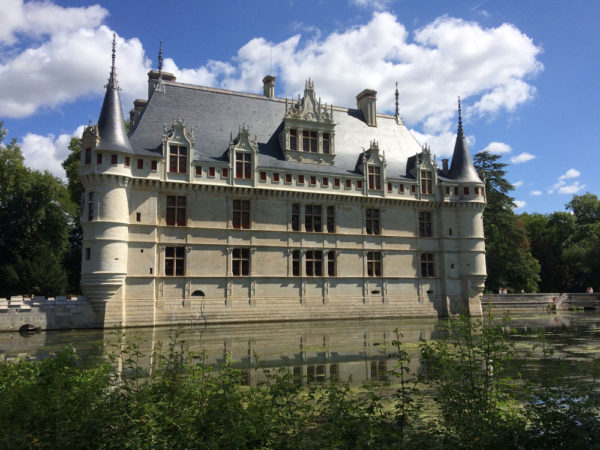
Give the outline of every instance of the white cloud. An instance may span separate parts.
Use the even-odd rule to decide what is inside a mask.
[[[530,195],[534,196],[538,196],[542,195],[542,191],[538,190],[532,190],[531,192],[530,190]]]
[[[526,162],[536,158],[536,156],[532,154],[525,152],[523,152],[516,156],[510,158],[510,162],[514,164],[518,164]]]
[[[559,177],[559,181],[560,180],[575,178],[579,177],[581,173],[577,170],[572,168],[573,169],[570,169],[564,174]]]
[[[60,178],[66,181],[66,174],[61,164],[68,156],[70,152],[68,148],[70,141],[72,137],[81,137],[84,127],[82,124],[71,134],[61,134],[58,136],[51,134],[44,136],[31,133],[27,133],[19,144],[27,165],[29,167],[33,169],[42,171],[47,170],[55,176]]]
[[[557,192],[560,194],[575,194],[585,189],[585,185],[581,185],[579,181],[575,181],[568,185],[566,180],[576,178],[582,174],[578,170],[571,168],[566,172],[558,177],[557,181],[552,187],[548,189],[548,193],[551,194]]]
[[[383,10],[387,9],[392,0],[350,0],[350,3],[363,8],[367,8],[375,10]]]
[[[524,185],[524,181],[520,180],[518,181],[517,181],[511,184],[515,187],[520,187]]]
[[[524,201],[518,200],[514,200],[515,208],[513,209],[520,209],[525,207],[527,203]]]
[[[497,142],[493,141],[488,144],[482,151],[486,151],[493,154],[505,154],[509,153],[513,150],[512,149],[508,144],[500,142]]]
[[[456,139],[456,134],[452,132],[447,131],[436,134],[430,134],[422,133],[414,129],[410,129],[411,132],[417,141],[423,145],[427,144],[431,148],[431,152],[438,158],[442,158],[451,157]],[[467,137],[468,145],[472,139],[473,138]]]

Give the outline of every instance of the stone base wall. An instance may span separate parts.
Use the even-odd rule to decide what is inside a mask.
[[[570,293],[540,293],[538,294],[484,294],[482,297],[482,306],[485,311],[491,306],[496,311],[502,312],[507,311],[517,314],[522,313],[568,310],[575,308],[591,309],[600,310],[600,294]]]

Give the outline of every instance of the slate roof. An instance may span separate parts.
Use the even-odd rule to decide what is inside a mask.
[[[459,117],[457,134],[451,165],[448,175],[448,177],[455,181],[464,182],[471,182],[482,183],[482,182],[474,167],[468,147],[466,138],[463,131],[462,121],[460,105],[460,99],[459,101]]]
[[[406,164],[409,157],[421,152],[421,147],[403,123],[397,123],[394,116],[377,114],[377,127],[370,127],[365,123],[358,109],[334,108],[333,119],[336,125],[334,130],[335,162],[333,166],[286,161],[279,143],[279,133],[282,129],[285,110],[285,99],[269,99],[263,96],[189,85],[175,82],[163,81],[161,86],[153,93],[130,134],[129,140],[136,154],[162,156],[162,140],[164,125],[170,126],[178,116],[182,117],[187,127],[193,127],[195,140],[195,160],[202,162],[212,162],[225,161],[231,133],[236,137],[240,125],[246,124],[252,137],[256,135],[259,148],[258,167],[295,171],[318,172],[345,175],[356,174],[356,164],[361,153],[369,147],[372,140],[378,141],[381,154],[385,152],[388,178],[407,178]]]

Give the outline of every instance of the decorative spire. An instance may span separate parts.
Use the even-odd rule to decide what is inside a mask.
[[[112,60],[111,71],[109,77],[108,84],[104,87],[108,88],[115,89],[119,90],[117,83],[116,72],[116,67],[115,63],[116,59],[116,33],[113,33],[112,48]]]
[[[398,82],[396,82],[395,97],[395,116],[397,122],[399,119],[399,99]]]
[[[458,128],[457,135],[461,137],[465,137],[464,136],[462,121],[461,102],[460,95],[458,98]]]
[[[161,78],[160,75],[162,71],[163,65],[163,56],[162,45],[162,41],[160,41],[159,48],[158,59],[158,63],[159,79]]]
[[[458,128],[454,150],[449,174],[449,178],[462,182],[475,182],[482,183],[474,167],[468,147],[466,138],[463,131],[461,103],[459,96],[458,101]]]

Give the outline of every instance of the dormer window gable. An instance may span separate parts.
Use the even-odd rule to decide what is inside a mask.
[[[437,183],[437,176],[438,168],[435,160],[435,156],[432,157],[430,149],[427,145],[423,145],[422,152],[410,158],[409,164],[412,166],[409,172],[417,181],[419,188],[419,193],[422,195],[434,195],[434,188]]]
[[[238,133],[236,137],[231,136],[229,148],[229,160],[233,170],[233,177],[237,180],[253,180],[255,171],[258,148],[256,137],[251,138],[249,127],[243,124],[239,128]]]
[[[290,160],[320,164],[332,164],[334,156],[334,136],[333,107],[322,104],[320,98],[317,100],[314,89],[314,84],[310,79],[305,83],[304,97],[298,96],[298,101],[286,101],[286,108],[283,129],[280,134],[280,142],[285,158]]]
[[[193,129],[186,127],[184,119],[179,116],[173,122],[172,126],[169,128],[165,125],[163,133],[163,153],[166,163],[165,169],[168,174],[189,174],[191,169],[191,164],[193,159],[194,139]]]
[[[380,152],[379,146],[376,140],[371,141],[369,149],[363,151],[361,154],[357,163],[356,170],[361,173],[366,177],[367,186],[368,190],[377,191],[381,191],[385,177],[386,160],[384,152]]]

